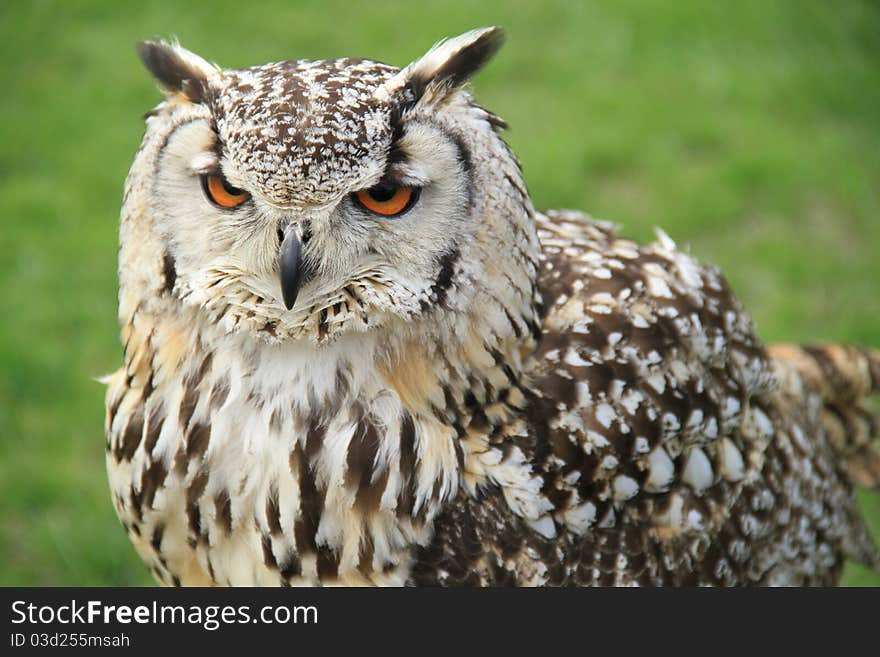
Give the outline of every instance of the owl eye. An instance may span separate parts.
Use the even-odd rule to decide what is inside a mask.
[[[355,192],[353,196],[356,203],[370,212],[387,217],[394,217],[402,214],[413,206],[419,195],[419,188],[394,187],[380,185],[375,187]]]
[[[231,186],[222,175],[217,174],[202,175],[202,186],[205,194],[212,203],[220,207],[229,209],[238,207],[250,198],[250,194],[243,190]]]

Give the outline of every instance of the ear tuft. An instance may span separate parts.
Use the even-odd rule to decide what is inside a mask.
[[[378,93],[381,96],[391,96],[405,88],[408,92],[406,101],[410,103],[418,102],[426,93],[428,89],[436,90],[441,93],[455,89],[463,85],[492,58],[504,42],[504,31],[499,27],[489,27],[470,31],[454,38],[437,43],[422,57],[408,66],[386,83]]]
[[[155,41],[145,41],[139,43],[137,47],[139,55],[144,64],[157,81],[162,91],[168,96],[181,95],[191,102],[202,103],[208,99],[209,81],[219,70],[200,57],[178,45]]]
[[[504,31],[498,27],[490,27],[470,31],[452,39],[440,42],[413,65],[410,78],[414,83],[427,85],[432,83],[452,87],[457,87],[467,82],[470,77],[483,67],[500,48],[504,41]]]

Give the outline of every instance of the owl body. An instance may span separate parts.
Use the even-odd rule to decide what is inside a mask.
[[[836,581],[844,555],[876,564],[876,554],[858,513],[851,480],[874,484],[876,421],[859,403],[880,385],[880,359],[875,352],[841,347],[765,349],[717,269],[700,265],[663,234],[649,247],[618,238],[610,225],[571,211],[539,213],[532,207],[517,160],[498,135],[504,124],[460,88],[500,45],[500,32],[489,28],[444,42],[403,70],[367,61],[285,62],[236,71],[219,70],[177,46],[146,44],[141,54],[167,96],[153,114],[126,185],[120,236],[120,312],[126,366],[110,377],[107,398],[107,464],[116,511],[144,560],[165,584],[354,585],[500,585],[826,584]]]

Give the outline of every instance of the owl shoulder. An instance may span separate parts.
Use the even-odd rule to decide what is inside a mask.
[[[633,524],[651,529],[657,538],[710,534],[727,518],[745,480],[754,475],[773,432],[771,393],[774,383],[770,361],[752,323],[716,267],[701,265],[659,230],[656,242],[646,246],[618,237],[614,226],[571,211],[552,211],[537,216],[542,251],[539,283],[545,304],[542,335],[529,372],[532,384],[528,413],[534,443],[533,466],[545,480],[542,489],[552,502],[555,523],[575,532]]]

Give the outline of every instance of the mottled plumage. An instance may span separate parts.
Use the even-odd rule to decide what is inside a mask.
[[[877,554],[859,515],[852,484],[880,484],[877,418],[861,404],[880,389],[880,352],[833,346],[765,348],[720,273],[679,250],[663,232],[649,247],[618,238],[613,226],[572,211],[534,211],[517,160],[499,136],[505,123],[476,104],[462,86],[498,49],[502,34],[489,28],[443,42],[404,70],[363,60],[282,62],[238,71],[221,70],[175,45],[144,43],[140,53],[167,97],[148,117],[146,134],[126,183],[120,234],[120,312],[126,365],[107,380],[107,462],[115,508],[142,557],[165,584],[240,584],[533,585],[828,584],[837,581],[845,556],[878,566]],[[402,191],[411,201],[388,217],[361,201],[365,189],[380,204]]]

